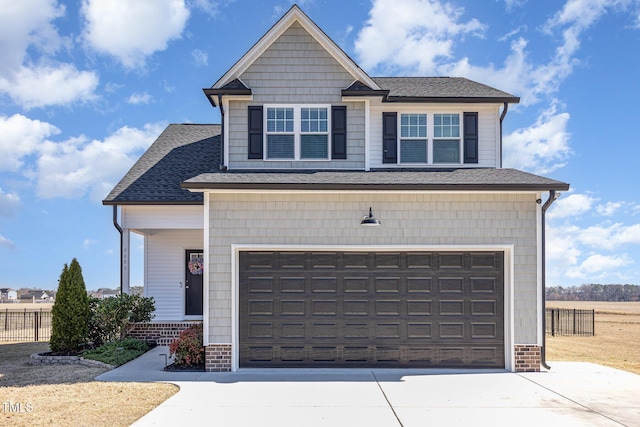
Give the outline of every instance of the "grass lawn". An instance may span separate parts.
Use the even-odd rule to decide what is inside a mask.
[[[553,361],[575,361],[590,362],[640,374],[640,303],[618,303],[585,301],[579,302],[555,301],[547,301],[547,308],[558,308],[595,309],[595,337],[559,336],[555,337],[547,336],[546,340],[547,346],[546,357],[553,369]]]
[[[30,354],[49,351],[48,343],[0,343],[0,425],[23,426],[45,425],[66,426],[90,425],[95,426],[128,426],[156,407],[179,390],[177,386],[163,383],[110,383],[94,381],[94,377],[106,371],[106,369],[79,365],[63,365],[33,366],[28,364]],[[14,412],[19,407],[21,412]],[[8,405],[14,407],[12,412]]]

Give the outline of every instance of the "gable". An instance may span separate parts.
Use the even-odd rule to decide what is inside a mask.
[[[379,89],[377,83],[370,77],[332,40],[307,16],[301,11],[297,5],[293,5],[289,11],[245,54],[211,87],[215,89],[219,89],[240,76],[274,43],[293,25],[303,28],[328,54],[334,58],[351,77],[350,83],[358,79],[374,89]]]
[[[341,101],[341,90],[349,86],[353,81],[352,75],[310,35],[298,22],[294,23],[255,60],[239,78],[247,87],[251,88],[254,101],[279,103],[298,102],[312,102],[316,103]]]

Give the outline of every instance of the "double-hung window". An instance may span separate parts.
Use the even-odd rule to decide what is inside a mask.
[[[329,114],[330,106],[321,106],[293,105],[291,106],[266,106],[266,159],[271,160],[329,160]]]
[[[396,160],[401,164],[461,164],[461,115],[457,113],[428,113],[399,113],[400,118],[398,126],[399,138],[398,152],[400,157]]]
[[[460,118],[459,114],[434,114],[434,128],[433,151],[433,163],[460,163]]]
[[[427,114],[402,114],[400,122],[400,163],[427,163]]]

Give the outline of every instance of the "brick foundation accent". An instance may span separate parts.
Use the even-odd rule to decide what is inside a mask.
[[[210,344],[205,349],[205,370],[208,372],[227,372],[231,371],[231,365],[232,351],[230,344]]]
[[[541,360],[541,350],[540,346],[534,345],[515,345],[515,372],[540,372]]]
[[[168,345],[179,336],[181,332],[187,329],[194,324],[203,323],[200,321],[177,321],[175,322],[153,322],[145,324],[134,324],[133,330],[127,334],[128,336],[150,342],[155,341],[157,345]]]

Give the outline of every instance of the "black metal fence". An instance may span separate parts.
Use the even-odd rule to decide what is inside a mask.
[[[12,311],[6,309],[0,312],[0,341],[49,341],[51,332],[51,323],[52,313],[49,311],[36,311],[24,309],[24,311]]]
[[[595,310],[546,308],[546,334],[553,336],[570,336],[574,335],[581,336],[595,336]]]

